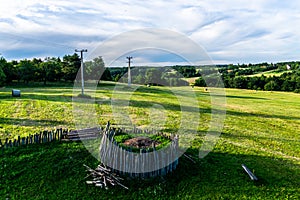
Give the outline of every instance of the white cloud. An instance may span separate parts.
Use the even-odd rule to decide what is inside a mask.
[[[0,35],[6,34],[5,40],[0,41],[1,50],[4,56],[6,51],[10,52],[9,58],[14,58],[13,51],[18,52],[20,47],[39,48],[43,52],[46,45],[59,48],[65,46],[66,55],[74,47],[83,48],[88,47],[92,49],[100,42],[120,33],[141,28],[163,28],[176,31],[185,34],[199,44],[204,46],[210,56],[217,62],[223,61],[232,62],[258,62],[268,60],[296,60],[300,49],[300,32],[297,27],[300,22],[300,14],[298,10],[300,2],[296,1],[262,0],[247,1],[233,0],[229,1],[217,0],[213,1],[207,0],[203,1],[193,0],[184,2],[179,0],[169,1],[158,0],[148,1],[139,1],[135,0],[127,1],[75,1],[63,0],[55,1],[47,0],[41,1],[33,0],[15,1],[1,0],[0,15]],[[168,42],[174,45],[180,45],[179,41],[166,39],[162,42]],[[55,56],[55,50],[51,53]],[[12,37],[7,37],[10,33]]]

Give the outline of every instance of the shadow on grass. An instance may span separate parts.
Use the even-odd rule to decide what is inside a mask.
[[[36,126],[34,125],[43,126],[48,126],[63,125],[67,125],[69,124],[65,121],[51,120],[36,120],[28,119],[10,118],[0,118],[0,124],[14,125],[29,126]]]
[[[271,99],[260,97],[244,96],[229,95],[225,95],[211,94],[208,92],[197,92],[197,95],[200,96],[205,96],[220,97],[232,98],[243,99],[258,100],[269,100]]]
[[[225,115],[225,110],[207,108],[191,106],[184,106],[182,105],[169,102],[167,103],[163,103],[155,101],[141,100],[134,100],[130,99],[129,106],[140,108],[150,108],[154,106],[152,105],[158,104],[164,107],[164,109],[172,111],[177,111],[194,112],[198,110],[199,110],[200,114],[207,113],[205,114],[210,114],[213,112],[217,114],[224,113]],[[252,117],[269,118],[274,119],[279,118],[277,119],[292,120],[300,120],[300,115],[299,117],[280,115],[269,114],[255,113],[250,113],[235,111],[230,110],[226,110],[226,115],[229,115],[241,117]],[[125,100],[117,100],[115,105],[125,105],[129,103]],[[107,100],[106,104],[111,102],[109,102]]]
[[[143,100],[136,100],[130,99],[129,106],[140,108],[151,108],[155,104],[159,104],[164,107],[164,109],[172,111],[179,111],[183,110],[189,112],[194,112],[199,109],[200,113],[212,113],[211,108],[207,108],[192,106],[180,106],[179,103],[173,103],[167,100],[172,97],[167,95],[173,95],[171,91],[169,91],[164,88],[154,87],[149,87],[141,86],[135,91],[141,93],[145,98],[140,97]],[[5,95],[1,94],[0,96],[0,100],[8,100],[15,101],[16,99],[23,100],[21,99],[30,100],[40,100],[60,102],[73,102],[73,94],[69,92],[71,92],[72,88],[34,88],[37,92],[41,92],[46,91],[45,94],[37,94],[33,92],[30,92],[28,87],[24,94],[22,93],[20,98],[16,98],[12,97],[10,93]],[[228,115],[244,117],[257,117],[266,118],[281,119],[288,120],[286,119],[299,120],[300,117],[295,117],[280,115],[269,114],[255,113],[250,113],[227,110],[226,113]],[[96,97],[95,99],[88,100],[84,99],[82,100],[76,97],[75,96],[74,100],[83,103],[90,103],[107,104],[111,104],[110,99],[106,100],[105,99]],[[244,96],[226,96],[226,98],[256,99],[263,100],[269,100],[266,98]],[[156,94],[168,94],[160,99],[159,96],[154,96],[158,101],[152,101],[147,98],[147,96],[152,97],[151,93]],[[107,87],[113,89],[114,83],[101,83],[98,87]],[[197,95],[210,96],[210,94],[208,93],[197,92]],[[122,105],[126,105],[127,102],[123,100],[116,101]],[[214,112],[219,113],[223,113],[223,110],[214,109]],[[166,103],[162,103],[161,99],[165,99]]]
[[[21,100],[42,100],[46,101],[63,102],[72,102],[72,95],[57,94],[57,95],[50,94],[50,95],[45,94],[41,95],[40,94],[25,92],[27,93],[22,93],[22,90],[21,92],[21,97],[13,97],[10,95],[0,95],[0,100],[12,101]]]
[[[212,152],[202,159],[194,158],[197,163],[193,163],[184,157],[180,158],[178,167],[173,173],[163,177],[145,180],[126,180],[121,183],[129,187],[129,191],[119,187],[112,187],[108,190],[103,189],[86,184],[84,178],[87,173],[83,164],[95,168],[98,162],[95,158],[91,156],[80,142],[63,142],[65,143],[54,142],[54,143],[35,145],[26,147],[22,147],[7,151],[0,157],[1,166],[1,173],[0,196],[4,198],[15,199],[38,199],[42,198],[51,199],[136,199],[246,199],[283,199],[287,198],[298,199],[300,195],[299,190],[300,170],[299,166],[289,160],[277,159],[270,157],[259,156],[240,154],[232,154],[216,152]],[[241,166],[242,163],[246,164],[255,174],[259,178],[259,182],[253,182],[243,170]],[[187,153],[196,157],[197,153],[197,149],[189,149]]]

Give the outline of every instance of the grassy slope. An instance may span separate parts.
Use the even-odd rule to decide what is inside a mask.
[[[273,70],[272,70],[259,73],[251,75],[244,76],[247,77],[259,77],[263,75],[267,77],[275,76],[279,76],[278,77],[285,73],[291,73],[292,71],[293,70],[289,70],[280,72],[279,73],[277,69]]]
[[[0,158],[1,168],[0,196],[18,199],[55,199],[59,198],[76,199],[172,199],[221,199],[282,199],[287,198],[296,199],[300,197],[299,185],[300,175],[300,137],[297,131],[300,127],[298,114],[300,98],[299,94],[276,92],[268,92],[227,89],[227,113],[223,133],[213,151],[203,159],[195,159],[198,163],[194,164],[181,157],[179,167],[173,175],[153,181],[131,181],[124,183],[130,187],[129,191],[114,188],[107,191],[85,185],[83,178],[86,174],[82,165],[84,163],[93,167],[97,166],[97,161],[87,152],[81,143],[55,143],[44,145],[35,145],[25,148],[19,148],[5,152]],[[21,125],[24,119],[26,123],[31,120],[39,121],[48,120],[50,124],[42,124],[42,127],[50,126],[54,119],[50,116],[64,116],[55,119],[53,126],[63,124],[72,126],[71,108],[69,95],[72,95],[71,88],[60,88],[58,94],[49,88],[39,88],[29,89],[23,88],[24,94],[21,99],[8,98],[9,88],[0,93],[1,104],[23,108],[17,111],[1,107],[1,126],[7,129],[16,122],[20,121],[19,130],[35,130],[35,126]],[[173,130],[178,122],[172,116],[178,114],[179,110],[176,106],[179,102],[170,93],[159,87],[142,88],[132,96],[130,111],[133,120],[140,125],[150,123],[149,115],[153,103],[162,105],[169,113],[166,124],[163,128]],[[113,119],[108,101],[111,96],[110,85],[103,85],[99,90],[97,95],[102,104],[97,104],[97,111],[101,116],[99,122]],[[207,105],[210,100],[209,93],[203,92],[203,88],[195,88],[201,110],[201,122],[204,126],[199,128],[198,133],[206,129],[205,122],[209,121],[210,111]],[[257,183],[252,183],[239,165],[244,162],[261,180]],[[188,152],[192,155],[197,156],[202,134],[199,135]],[[36,108],[47,115],[34,115]],[[35,100],[36,104],[29,106],[31,101],[27,95]],[[10,118],[10,123],[6,122],[6,118]]]

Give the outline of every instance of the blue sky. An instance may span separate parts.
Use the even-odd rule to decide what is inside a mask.
[[[300,1],[289,0],[285,1],[279,0],[254,0],[250,1],[238,0],[197,0],[181,1],[177,0],[163,1],[154,0],[148,1],[131,0],[127,1],[102,1],[94,0],[90,1],[46,0],[41,1],[33,0],[0,0],[0,52],[7,60],[38,57],[43,58],[47,56],[62,56],[66,54],[73,54],[75,48],[86,48],[90,51],[86,56],[105,41],[125,32],[143,28],[164,29],[182,34],[195,42],[205,50],[214,63],[247,63],[270,62],[299,60],[300,46],[300,14],[299,10]],[[156,52],[150,51],[144,54],[137,51],[135,63],[139,65],[152,63],[171,64],[180,64],[180,60],[167,53],[158,56]],[[177,41],[170,41],[174,45]],[[129,40],[134,41],[134,37]]]

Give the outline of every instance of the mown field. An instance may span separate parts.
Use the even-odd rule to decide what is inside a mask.
[[[192,106],[200,108],[199,129],[194,130],[195,136],[187,153],[193,157],[196,163],[192,163],[184,157],[180,158],[178,168],[175,172],[164,177],[148,180],[127,180],[123,183],[129,187],[129,191],[116,187],[108,190],[97,188],[85,184],[84,178],[86,174],[83,163],[95,168],[98,162],[86,149],[82,142],[58,142],[7,149],[0,156],[0,197],[11,199],[159,199],[300,199],[300,193],[300,122],[300,98],[299,94],[282,92],[270,92],[230,89],[226,89],[226,117],[221,135],[214,149],[204,158],[198,159],[198,150],[202,143],[205,132],[208,128],[211,115],[211,96],[202,88],[182,87],[175,90],[189,91],[194,89],[198,103],[187,102],[188,111],[193,110]],[[72,86],[51,86],[46,87],[20,87],[22,94],[21,98],[11,98],[11,87],[0,89],[0,138],[13,138],[19,135],[33,134],[45,129],[52,129],[56,127],[75,128],[72,102],[73,90]],[[130,97],[128,112],[132,121],[141,128],[155,127],[166,132],[174,132],[180,128],[180,117],[181,113],[180,102],[168,87],[140,87]],[[118,124],[118,120],[114,118],[110,102],[115,98],[123,98],[124,96],[117,97],[113,95],[114,84],[110,83],[103,83],[97,88],[96,101],[93,105],[98,115],[97,123],[103,125],[109,120],[114,124]],[[252,182],[240,165],[245,163],[255,174],[260,179],[256,182]],[[159,124],[161,116],[164,116],[165,124]],[[122,94],[128,96],[125,89]]]
[[[267,77],[276,76],[278,77],[285,73],[292,73],[292,70],[290,70],[278,72],[277,68],[276,70],[272,70],[259,73],[251,75],[244,76],[247,77],[259,77],[263,75]]]

